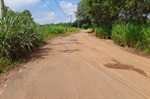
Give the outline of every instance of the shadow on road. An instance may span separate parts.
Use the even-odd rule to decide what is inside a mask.
[[[38,48],[34,50],[32,54],[30,56],[29,60],[34,61],[38,61],[46,58],[44,57],[50,55],[47,53],[52,52],[53,49],[51,48],[45,48],[41,47],[43,48]]]

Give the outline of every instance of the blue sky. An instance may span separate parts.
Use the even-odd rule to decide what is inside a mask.
[[[32,16],[33,19],[34,17],[34,21],[35,21],[40,24],[56,23],[63,22],[70,22],[70,15],[73,15],[72,20],[72,21],[76,20],[74,12],[75,10],[76,12],[77,4],[80,0],[45,0],[46,2],[45,4],[44,1],[42,0],[4,0],[5,4],[6,5],[12,9],[12,10],[16,11],[21,12],[27,9],[28,10],[31,12]],[[46,3],[50,6],[48,7],[46,4]],[[60,8],[58,7],[59,4]],[[52,8],[53,10],[53,11],[51,10]],[[62,8],[62,12],[61,10]],[[58,5],[57,4],[58,2]]]

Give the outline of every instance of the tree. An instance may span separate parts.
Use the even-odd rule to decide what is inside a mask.
[[[85,17],[86,16],[90,17],[92,21],[93,24],[98,27],[101,26],[102,26],[106,27],[111,28],[114,23],[118,21],[129,22],[137,24],[141,24],[146,22],[148,14],[150,14],[150,8],[149,3],[150,5],[150,0],[82,0],[80,5],[78,5],[78,9],[80,9],[76,11],[80,14],[77,15],[82,17],[81,18],[85,19]],[[82,12],[83,14],[81,14]],[[84,16],[82,15],[86,15]]]
[[[29,10],[25,10],[21,13],[24,15],[32,20],[33,20],[31,12]]]
[[[146,23],[147,19],[148,21],[148,16],[150,13],[150,0],[125,0],[124,3],[125,1],[125,5],[124,5],[122,10],[121,8],[121,13],[120,13],[122,21],[129,22],[136,24],[139,24]]]
[[[84,4],[85,5],[87,10],[86,12],[91,19],[95,26],[100,26],[111,27],[118,18],[120,11],[120,9],[119,9],[123,2],[122,1],[124,0],[82,0],[82,4]]]
[[[87,13],[86,12],[86,7],[82,2],[81,0],[78,4],[76,15],[77,19],[78,20],[74,23],[78,24],[78,27],[81,27],[86,28],[91,27],[91,20]],[[83,24],[84,26],[82,26]],[[85,26],[85,25],[86,25],[87,26]]]

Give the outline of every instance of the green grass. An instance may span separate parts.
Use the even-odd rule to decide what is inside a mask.
[[[106,27],[99,27],[94,29],[95,36],[96,36],[102,39],[106,39],[110,38],[110,29]]]
[[[135,25],[130,23],[126,24],[121,23],[121,24],[114,25],[112,31],[112,38],[114,41],[116,43],[122,46],[126,46],[126,45],[130,47],[136,48],[142,51],[146,54],[150,54],[150,24],[139,25]]]
[[[0,19],[0,52],[0,57],[4,57],[9,59],[12,60],[16,60],[20,58],[30,52],[31,52],[32,48],[34,48],[35,47],[37,43],[41,38],[40,34],[37,29],[37,25],[31,20],[26,16],[20,13],[11,11],[10,9],[6,8],[5,8],[3,13],[3,17],[1,18]]]
[[[150,54],[150,23],[149,25],[143,26],[141,30],[142,35],[142,39],[137,42],[136,47],[137,48],[144,52],[146,54]]]
[[[96,36],[102,39],[106,39],[110,38],[117,44],[123,46],[127,46],[138,49],[144,53],[145,54],[150,54],[150,22],[145,23],[147,24],[135,25],[131,23],[124,24],[124,23],[117,24],[113,25],[112,29],[105,27],[100,27],[94,28],[94,30],[95,36]]]
[[[41,26],[41,28],[40,28],[42,35],[44,43],[45,42],[50,39],[58,36],[68,35],[69,34],[80,30],[81,29],[70,27],[56,26],[52,25],[44,25],[46,26]]]
[[[27,57],[23,57],[25,58],[21,58],[15,61],[9,60],[11,59],[4,58],[0,58],[0,77],[1,75],[1,74],[6,72],[19,66],[19,65],[27,60]]]

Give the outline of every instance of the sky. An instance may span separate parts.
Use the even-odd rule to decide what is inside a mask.
[[[14,11],[21,12],[25,10],[29,10],[31,12],[32,16],[32,17],[36,23],[41,24],[60,23],[61,22],[70,22],[70,15],[72,15],[72,22],[76,20],[75,16],[75,12],[77,8],[77,5],[80,0],[4,0],[5,5],[9,7]]]

